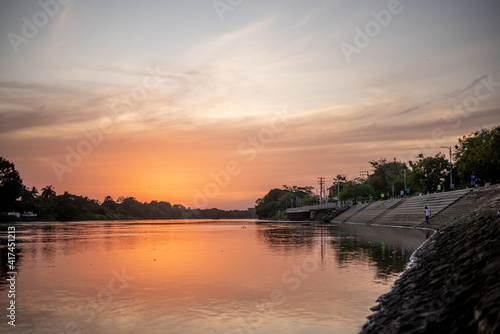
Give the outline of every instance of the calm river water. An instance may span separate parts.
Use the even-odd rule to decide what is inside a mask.
[[[386,293],[398,275],[405,269],[411,254],[429,236],[427,231],[354,225],[291,224],[263,223],[250,220],[200,221],[133,221],[60,223],[1,224],[2,280],[0,284],[1,333],[256,333],[355,333],[359,331],[379,295]],[[15,298],[9,298],[7,232],[9,226],[16,226]],[[15,300],[15,328],[7,324],[10,300]]]

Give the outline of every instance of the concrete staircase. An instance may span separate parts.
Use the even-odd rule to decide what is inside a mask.
[[[473,189],[463,198],[449,206],[430,218],[430,225],[432,228],[441,229],[461,217],[470,213],[492,199],[500,196],[500,184],[491,186],[483,187]],[[500,207],[496,209],[500,211]]]
[[[472,189],[466,189],[446,192],[400,199],[393,199],[365,204],[359,204],[349,209],[332,220],[334,222],[372,224],[400,226],[419,226],[425,223],[425,206],[429,207],[432,213],[431,220],[435,218],[436,225],[443,224],[438,221],[438,215],[472,191]],[[456,209],[457,214],[461,212],[462,209]],[[463,210],[467,211],[467,205],[464,205]],[[434,227],[432,223],[429,227]],[[467,212],[471,211],[470,207]]]
[[[373,203],[367,203],[363,204],[358,204],[353,206],[339,215],[334,218],[332,222],[344,222],[356,214],[360,211],[365,209],[371,205]]]
[[[374,219],[382,214],[389,209],[393,207],[398,205],[403,199],[391,199],[384,201],[379,201],[366,204],[359,204],[352,207],[340,215],[334,218],[333,222],[365,223],[369,223]]]
[[[378,217],[387,211],[394,207],[398,206],[404,199],[391,199],[389,200],[373,202],[368,209],[366,209],[349,218],[347,222],[356,223],[370,223],[374,221]]]
[[[393,210],[387,212],[372,223],[384,225],[411,226],[417,226],[425,222],[425,207],[427,206],[431,211],[431,215],[435,215],[457,201],[472,190],[469,189],[455,191],[418,196],[411,197],[407,199],[399,206]]]

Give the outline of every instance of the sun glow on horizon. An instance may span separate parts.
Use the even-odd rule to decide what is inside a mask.
[[[495,86],[500,80],[498,64],[500,57],[498,1],[486,0],[480,4],[447,0],[436,2],[400,2],[397,14],[392,13],[389,23],[381,25],[372,14],[387,10],[388,1],[358,2],[247,2],[222,17],[209,2],[192,6],[183,2],[59,2],[57,13],[49,16],[37,2],[4,2],[0,11],[0,29],[9,37],[0,40],[0,155],[15,163],[26,185],[40,188],[53,184],[59,194],[65,191],[101,200],[106,196],[132,196],[142,201],[161,200],[196,207],[198,203],[225,208],[246,209],[271,188],[287,185],[315,186],[318,175],[329,179],[340,172],[353,177],[370,167],[368,162],[384,157],[408,162],[419,153],[433,155],[443,146],[453,145],[459,137],[498,123],[500,96]],[[46,14],[48,20],[27,38],[24,18],[30,19]],[[229,162],[237,163],[241,171],[231,176],[228,182],[210,176],[226,171]],[[471,108],[463,104],[473,101],[484,79],[491,89]],[[379,24],[381,33],[365,33],[369,43],[359,36],[365,27]],[[358,50],[347,57],[341,46],[348,44]],[[16,45],[12,33],[26,39]]]

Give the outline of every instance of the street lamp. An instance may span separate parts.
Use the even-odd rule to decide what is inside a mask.
[[[441,148],[447,148],[449,149],[450,165],[450,190],[453,190],[452,173],[452,150],[451,146],[441,146]]]

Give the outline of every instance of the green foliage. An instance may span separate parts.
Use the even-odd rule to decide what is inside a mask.
[[[382,158],[377,161],[370,161],[372,172],[366,180],[357,179],[348,181],[345,176],[337,175],[330,190],[331,197],[338,197],[343,201],[351,200],[355,202],[361,200],[378,199],[382,193],[386,198],[390,198],[394,189],[394,196],[399,196],[400,191],[405,190],[405,173],[406,175],[406,185],[414,192],[432,192],[437,190],[439,185],[444,189],[449,189],[450,185],[449,180],[449,161],[445,155],[439,153],[432,157],[425,157],[421,153],[418,161],[410,161],[409,166],[405,163]],[[500,179],[500,125],[489,130],[485,129],[459,139],[459,144],[455,146],[455,162],[453,172],[455,182],[457,186],[457,175],[462,184],[468,183],[470,174],[474,173],[485,182],[498,183]],[[256,211],[259,218],[272,218],[278,210],[283,210],[292,199],[300,198],[302,205],[316,204],[316,199],[312,194],[312,187],[289,187],[285,185],[282,189],[273,189],[263,198],[257,200]]]
[[[45,198],[51,198],[51,199],[55,198],[56,194],[56,193],[53,186],[51,185],[42,188],[42,192],[41,196]]]
[[[285,210],[282,210],[280,211],[276,214],[274,218],[279,220],[283,220],[286,219],[287,215]]]
[[[304,205],[306,204],[308,199],[312,198],[312,191],[313,187],[299,187],[295,186],[289,187],[283,184],[283,189],[276,188],[271,190],[262,198],[256,200],[255,212],[260,219],[269,219],[275,217],[279,211],[291,207],[293,200],[294,204],[298,201]]]
[[[343,189],[343,185],[347,180],[345,176],[338,174],[334,180],[333,184],[330,191],[331,197],[335,197],[339,198],[339,190],[340,188],[340,193]]]
[[[455,147],[455,152],[454,156],[456,163],[459,178],[463,183],[468,184],[469,178],[472,173],[475,173],[476,177],[480,178],[487,182],[498,183],[500,178],[500,125],[491,129],[483,129],[468,136],[464,136],[459,139],[459,143]]]
[[[416,162],[411,162],[412,172],[409,178],[408,183],[411,188],[417,191],[426,192],[431,192],[436,191],[438,185],[443,185],[448,186],[448,182],[446,182],[449,177],[449,162],[443,154],[439,153],[432,157],[428,157],[424,158],[422,154],[418,156],[420,159]]]
[[[15,169],[15,165],[2,157],[0,157],[0,211],[10,211],[15,209],[16,204],[16,200],[22,195],[23,187],[22,180],[20,177],[19,172]]]
[[[368,178],[367,182],[378,196],[381,194],[392,194],[393,186],[395,194],[400,192],[398,191],[404,188],[404,172],[406,168],[407,174],[411,173],[407,167],[406,163],[394,161],[389,161],[385,158],[382,158],[377,161],[372,161],[368,162],[372,165],[372,174]]]
[[[312,192],[312,190],[315,188],[311,186],[300,187],[296,186],[288,187],[287,185],[283,185],[283,189],[298,196],[304,197],[305,196],[314,194]]]
[[[352,200],[354,204],[361,200],[369,201],[371,199],[376,198],[375,191],[368,183],[361,179],[356,179],[354,180],[345,182],[343,190],[340,195],[340,200],[343,201]]]
[[[20,221],[20,218],[19,218],[15,216],[5,214],[1,213],[0,214],[0,222],[7,222]]]
[[[215,208],[203,210],[193,210],[180,205],[171,205],[170,203],[153,201],[149,203],[142,203],[131,197],[120,197],[117,203],[108,195],[100,205],[97,200],[71,194],[67,192],[61,195],[57,195],[53,185],[45,186],[39,196],[37,188],[28,189],[23,183],[19,175],[12,163],[0,157],[0,197],[2,206],[0,221],[18,221],[24,219],[2,214],[2,211],[32,211],[37,214],[37,219],[47,221],[70,221],[103,220],[148,219],[180,219],[189,218],[212,219],[233,219],[256,218],[255,209],[223,211]]]

